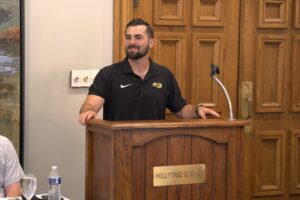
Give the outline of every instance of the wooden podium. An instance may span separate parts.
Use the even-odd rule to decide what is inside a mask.
[[[186,200],[243,200],[243,127],[247,121],[230,121],[222,119],[214,119],[204,120],[192,119],[190,120],[174,120],[117,122],[98,120],[89,120],[86,129],[86,183],[85,196],[87,200],[171,200],[175,199]],[[153,167],[158,166],[191,165],[194,164],[205,164],[205,183],[173,185],[171,186],[153,186]]]

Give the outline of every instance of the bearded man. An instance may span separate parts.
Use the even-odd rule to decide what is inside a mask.
[[[127,24],[125,32],[125,40],[124,49],[126,53],[126,58],[121,62],[102,68],[95,78],[93,84],[90,86],[88,95],[80,110],[79,122],[85,126],[87,120],[94,118],[98,118],[97,113],[103,108],[103,119],[112,121],[129,120],[164,120],[167,108],[179,118],[206,118],[207,113],[219,118],[219,114],[208,108],[201,106],[195,106],[188,104],[181,94],[180,89],[174,76],[169,69],[154,62],[149,56],[148,52],[154,45],[154,33],[152,27],[145,21],[141,19],[134,19]]]

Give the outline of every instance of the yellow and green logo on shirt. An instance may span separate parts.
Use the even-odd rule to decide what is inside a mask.
[[[158,82],[153,82],[152,86],[159,89],[162,88],[162,83]]]

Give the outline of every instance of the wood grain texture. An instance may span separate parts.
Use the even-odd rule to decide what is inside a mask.
[[[290,149],[291,139],[292,135],[290,130],[299,129],[300,123],[299,111],[297,111],[299,79],[297,75],[298,63],[297,43],[295,39],[299,33],[295,23],[297,20],[296,7],[299,3],[298,0],[291,0],[287,1],[283,0],[274,1],[264,0],[259,1],[243,0],[241,8],[240,39],[240,56],[239,81],[245,81],[252,82],[254,91],[253,102],[253,109],[250,113],[253,123],[253,130],[247,134],[245,144],[245,172],[246,176],[245,187],[245,195],[244,200],[251,200],[255,199],[266,200],[294,200],[300,198],[299,194],[290,194],[295,189],[295,185],[291,186],[291,181],[295,176],[295,171],[291,170],[291,163],[289,160],[292,155]],[[260,133],[275,133],[274,137],[270,138],[260,135]],[[279,143],[283,146],[278,148]],[[261,136],[260,142],[257,142]]]
[[[154,19],[153,24],[156,25],[173,25],[182,26],[186,25],[187,17],[186,13],[187,9],[186,10],[187,3],[186,5],[186,0],[175,0],[177,1],[172,0],[166,1],[158,0],[154,0],[154,7],[153,11]]]
[[[144,122],[135,121],[131,123],[127,122],[110,122],[99,120],[89,120],[87,127],[87,157],[86,168],[87,172],[86,185],[86,199],[112,199],[116,200],[147,199],[152,200],[161,199],[196,200],[200,197],[204,200],[241,200],[243,193],[243,148],[243,126],[248,123],[245,121],[237,121],[231,122],[220,119],[214,122],[207,120],[158,121]],[[192,184],[169,186],[153,187],[153,167],[158,166],[187,165],[189,164],[206,164],[206,182],[202,184]],[[151,137],[151,135],[162,135],[159,137]],[[169,126],[173,123],[178,125]],[[145,137],[150,139],[140,139]]]
[[[293,12],[294,10],[293,20],[294,24],[294,28],[298,28],[299,30],[300,26],[300,0],[294,0],[293,5],[294,9]]]
[[[255,153],[256,155],[255,179],[254,190],[254,194],[257,196],[266,196],[283,195],[285,190],[285,178],[286,148],[286,133],[282,131],[264,131],[262,132],[257,132],[256,146],[257,146]]]
[[[224,5],[226,1],[222,0],[208,1],[200,0],[202,1],[194,0],[192,2],[192,25],[195,26],[205,26],[220,27],[224,26],[224,20],[225,16],[224,15],[226,11],[224,9]]]
[[[300,112],[300,83],[299,79],[300,75],[300,57],[297,55],[300,55],[300,34],[296,34],[293,38],[292,42],[293,46],[292,59],[292,111],[295,112]]]
[[[263,0],[259,1],[259,11],[258,26],[261,28],[288,28],[290,19],[289,17],[289,13],[290,7],[289,5],[291,1],[289,0],[280,0],[276,1],[268,0]]]
[[[158,63],[169,68],[174,75],[177,81],[181,88],[181,92],[183,96],[187,95],[186,89],[186,85],[187,67],[188,69],[187,62],[187,35],[179,32],[173,33],[159,32],[155,32],[155,38],[156,44],[154,48],[154,60]]]
[[[230,0],[226,1],[212,0],[186,0],[186,17],[185,25],[154,25],[153,20],[154,1],[148,0],[139,0],[139,6],[132,9],[129,5],[132,0],[114,0],[114,7],[124,18],[114,18],[114,23],[118,24],[127,17],[142,17],[152,24],[156,33],[186,35],[186,52],[177,57],[176,64],[171,64],[170,68],[187,75],[179,74],[187,83],[180,85],[185,94],[186,99],[193,104],[201,102],[208,102],[204,104],[218,110],[223,116],[227,116],[227,105],[223,95],[218,92],[213,101],[207,101],[212,99],[211,81],[207,76],[209,69],[207,69],[212,60],[208,55],[212,55],[211,47],[204,51],[204,55],[197,53],[197,48],[193,48],[194,43],[193,34],[213,35],[218,34],[223,36],[224,52],[220,51],[223,56],[220,61],[221,70],[222,80],[229,90],[233,100],[233,107],[235,111],[239,111],[237,96],[238,92],[237,87],[238,83],[244,81],[252,81],[254,94],[250,113],[253,129],[247,134],[244,149],[246,154],[245,165],[246,180],[244,184],[245,192],[244,200],[299,200],[300,194],[294,193],[295,185],[290,183],[295,176],[295,171],[291,170],[292,164],[290,160],[293,154],[290,148],[292,135],[291,130],[300,130],[299,93],[299,78],[298,72],[299,66],[298,37],[300,33],[300,0],[294,0]],[[286,160],[285,177],[285,186],[283,194],[255,197],[254,192],[256,154],[254,150],[258,148],[256,141],[256,133],[262,131],[285,131],[287,149],[285,153]],[[258,38],[262,36],[281,38],[288,38],[282,43],[268,42],[264,44],[266,55],[261,55]],[[163,136],[156,136],[146,133],[143,138],[133,136],[135,144],[143,146],[147,143],[163,137],[172,135],[170,131]],[[267,75],[267,79],[272,81],[263,81],[265,71],[261,69],[266,65],[271,74]],[[169,48],[175,49],[178,44],[166,44],[164,52]],[[214,141],[221,143],[226,142],[226,138],[215,137]],[[114,41],[124,37],[122,31],[115,35]],[[165,57],[173,58],[175,50],[169,53],[163,53]],[[177,1],[169,0],[163,0],[164,6],[169,2],[174,5]],[[115,41],[114,46],[119,47],[118,52],[123,52],[122,42],[115,46]],[[279,55],[277,49],[284,49],[285,56]],[[192,63],[202,63],[196,68]],[[180,56],[186,56],[185,63]],[[282,58],[287,60],[281,66]],[[195,21],[203,23],[196,26]],[[181,69],[176,68],[183,62]],[[195,75],[197,71],[201,71],[200,75]],[[115,27],[122,29],[122,25]],[[152,58],[155,52],[151,51]],[[269,160],[266,154],[264,159]],[[166,59],[166,63],[172,62]],[[220,7],[215,5],[221,3]],[[258,87],[258,80],[261,81]],[[219,10],[219,15],[215,10]],[[257,89],[262,91],[257,93]],[[274,104],[273,99],[277,99]],[[207,46],[212,45],[208,42]],[[124,58],[120,55],[119,59]],[[264,168],[269,167],[265,164]]]
[[[289,61],[289,35],[274,35],[259,35],[258,38],[257,56],[256,75],[256,112],[282,112],[287,110],[286,103],[287,102],[285,90],[287,83],[286,78],[288,73],[287,64]]]
[[[292,130],[291,133],[292,133],[291,138],[291,171],[293,175],[291,178],[291,193],[294,194],[300,194],[300,170],[299,172],[300,166],[300,130]]]

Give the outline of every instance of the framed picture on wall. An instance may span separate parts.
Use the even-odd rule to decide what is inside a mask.
[[[23,94],[22,96],[23,88],[23,56],[23,25],[22,21],[23,9],[23,0],[0,0],[0,135],[4,135],[10,139],[14,145],[22,160],[21,150],[22,148],[22,112]]]

